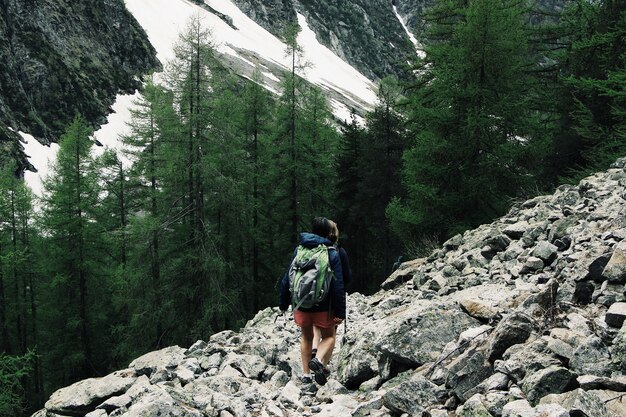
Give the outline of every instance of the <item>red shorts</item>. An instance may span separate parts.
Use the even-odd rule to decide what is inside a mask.
[[[324,328],[326,329],[331,328],[335,325],[333,320],[334,316],[331,312],[330,317],[328,311],[316,312],[306,312],[295,310],[294,315],[294,319],[296,323],[299,327],[308,327],[315,326],[319,328]]]

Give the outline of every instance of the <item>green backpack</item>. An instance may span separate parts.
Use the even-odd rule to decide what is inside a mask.
[[[313,248],[308,248],[301,246],[297,247],[296,255],[289,268],[289,279],[290,291],[292,295],[292,303],[294,311],[300,308],[310,308],[318,304],[325,299],[329,292],[331,282],[334,275],[330,265],[329,250],[334,248],[321,244]]]

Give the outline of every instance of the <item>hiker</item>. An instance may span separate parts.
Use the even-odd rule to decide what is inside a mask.
[[[324,294],[322,300],[311,306],[293,305],[295,322],[301,329],[301,357],[303,369],[302,383],[312,383],[312,376],[318,384],[323,385],[327,382],[329,372],[326,366],[331,356],[335,340],[335,325],[339,325],[345,318],[345,295],[340,257],[328,237],[331,231],[331,224],[329,220],[323,217],[313,219],[311,233],[301,233],[298,248],[294,251],[294,255],[289,269],[281,280],[279,308],[283,313],[287,311],[290,303],[294,304],[300,293],[296,293],[296,288],[292,291],[293,282],[290,282],[290,274],[294,278],[300,258],[315,249],[322,249],[321,254],[327,253],[328,264],[332,273],[325,281],[328,285],[328,292]],[[321,339],[315,357],[311,357],[314,325],[320,329]],[[322,254],[319,259],[324,259]]]
[[[330,220],[331,226],[331,231],[327,238],[333,243],[333,245],[337,250],[340,258],[344,284],[344,290],[349,285],[352,279],[352,272],[350,267],[347,253],[344,248],[339,246],[339,231],[337,225],[334,221]],[[313,345],[311,355],[315,357],[321,336],[320,329],[314,326],[314,334]],[[336,338],[336,330],[337,326],[335,326],[335,340]]]

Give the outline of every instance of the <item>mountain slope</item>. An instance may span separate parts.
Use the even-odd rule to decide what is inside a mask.
[[[48,0],[35,2],[23,0],[5,0],[0,8],[0,116],[0,155],[10,154],[22,161],[15,131],[29,132],[44,144],[55,141],[77,112],[82,113],[94,126],[103,123],[104,118],[118,91],[129,92],[140,86],[139,77],[159,65],[152,47],[148,42],[142,29],[124,7],[124,0],[109,0],[95,3],[82,0]]]
[[[292,322],[274,321],[278,310],[270,308],[261,311],[240,332],[226,331],[211,336],[208,342],[199,341],[188,349],[175,346],[141,356],[126,368],[103,378],[86,380],[55,392],[36,417],[51,417],[56,415],[145,417],[160,415],[195,416],[384,416],[416,415],[447,416],[556,416],[579,415],[615,417],[626,413],[623,403],[615,400],[626,391],[626,339],[624,287],[626,272],[626,159],[621,159],[609,170],[586,178],[576,186],[563,185],[553,194],[516,204],[504,218],[452,238],[428,257],[405,263],[383,285],[383,290],[371,297],[350,294],[347,332],[340,326],[331,380],[314,395],[302,394],[297,377],[301,371],[297,329]]]

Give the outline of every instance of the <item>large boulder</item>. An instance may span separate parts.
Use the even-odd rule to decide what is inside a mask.
[[[577,389],[566,393],[548,395],[541,399],[540,404],[557,404],[570,411],[570,415],[579,415],[591,417],[606,417],[610,415],[602,400],[597,395],[585,391],[581,389]]]
[[[433,305],[428,305],[424,308],[409,308],[386,323],[386,327],[379,336],[375,343],[375,348],[392,361],[412,367],[417,367],[436,359],[447,343],[456,340],[465,329],[476,326],[480,323],[464,313],[454,305],[441,306]]]
[[[482,351],[474,349],[469,349],[453,361],[448,367],[448,376],[446,380],[446,387],[450,388],[462,402],[466,400],[477,392],[477,388],[481,382],[489,377],[493,372],[493,368]]]
[[[101,378],[92,378],[80,381],[74,384],[56,391],[45,404],[45,408],[51,412],[60,414],[82,416],[93,410],[104,401],[112,397],[122,394],[135,383],[136,378],[132,377],[123,377],[112,374]]]
[[[516,344],[525,342],[531,335],[533,327],[533,322],[527,315],[520,313],[512,313],[501,320],[495,330],[490,337],[488,353],[488,359],[493,362],[495,360],[501,358],[503,353],[510,347]]]
[[[605,322],[610,326],[614,327],[621,328],[626,318],[626,302],[619,302],[611,305],[611,306],[607,312],[605,318]]]
[[[615,246],[613,253],[602,273],[602,274],[609,282],[614,283],[622,284],[626,283],[626,240],[623,240]]]
[[[136,359],[130,363],[129,367],[135,369],[137,375],[146,375],[150,376],[153,372],[159,368],[170,369],[175,369],[184,361],[186,349],[176,346],[171,346],[160,350],[151,352],[150,352]]]
[[[598,336],[590,336],[583,340],[580,344],[574,351],[573,357],[570,363],[570,369],[580,375],[588,374],[598,376],[609,376],[613,370],[610,353],[608,348]]]
[[[399,383],[393,380],[388,382],[387,392],[383,396],[383,402],[385,407],[392,411],[400,414],[405,413],[412,415],[420,415],[430,407],[438,402],[437,398],[440,394],[441,390],[438,386],[429,381],[422,376],[416,374],[407,378],[403,375],[398,377],[399,380],[406,379]]]
[[[523,381],[522,388],[527,398],[531,404],[536,405],[543,396],[554,393],[561,393],[571,389],[576,380],[576,375],[566,368],[553,365],[526,376]]]

